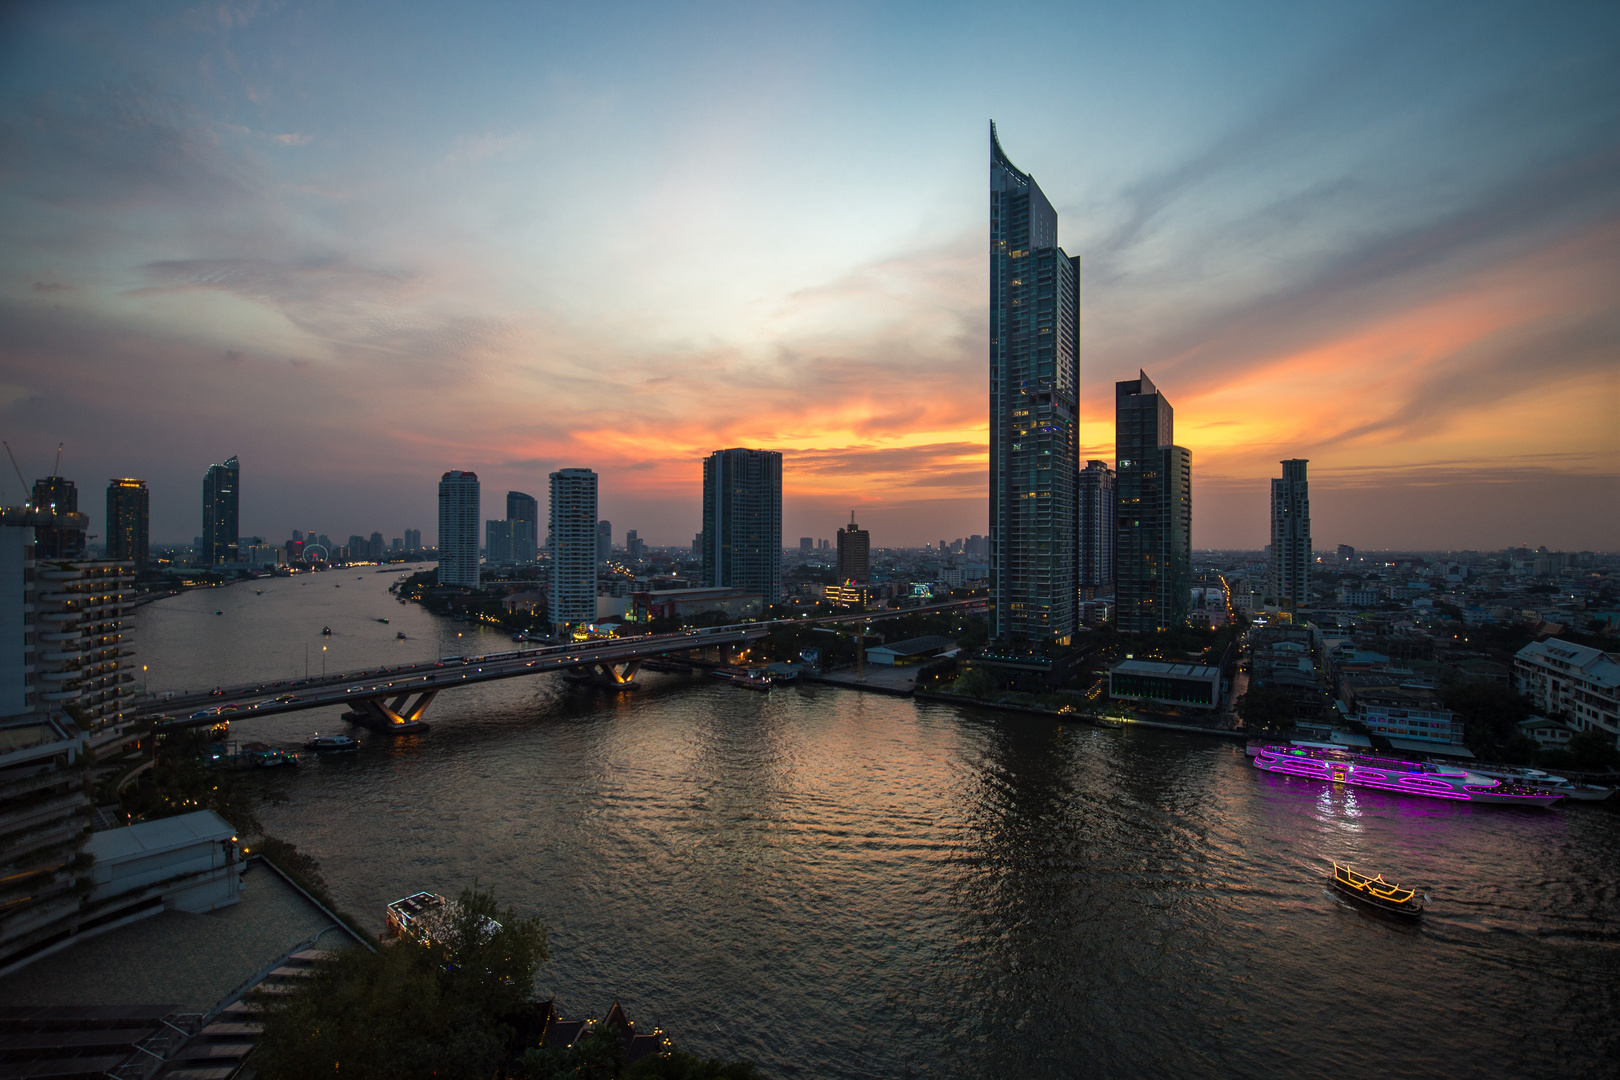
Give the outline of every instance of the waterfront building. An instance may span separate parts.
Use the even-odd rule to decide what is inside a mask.
[[[34,482],[30,507],[54,515],[68,515],[59,526],[41,527],[36,534],[36,552],[42,558],[78,559],[84,556],[88,521],[79,521],[78,495],[75,482],[55,475]]]
[[[1143,633],[1180,626],[1190,614],[1191,534],[1190,451],[1173,445],[1173,408],[1143,371],[1137,380],[1116,382],[1116,502],[1118,521],[1115,544],[1116,628],[1125,633]]]
[[[404,542],[406,550],[414,552],[419,552],[422,550],[421,533],[420,529],[405,529]]]
[[[384,559],[384,539],[381,533],[374,531],[369,537],[366,543],[366,552],[371,561],[380,562]]]
[[[612,554],[612,527],[610,521],[598,521],[597,526],[597,562],[604,563],[610,561]]]
[[[990,148],[989,482],[991,633],[997,640],[1015,637],[1068,641],[1076,626],[1076,495],[1078,456],[1080,356],[1079,333],[1079,257],[1070,257],[1057,245],[1058,217],[1032,176],[1017,169],[1002,151],[992,122]]]
[[[438,583],[477,589],[480,584],[479,550],[480,484],[477,475],[470,471],[452,470],[443,474],[438,489],[439,518],[438,547]]]
[[[840,528],[837,533],[837,578],[840,584],[853,584],[862,585],[868,583],[870,576],[870,531],[860,529],[854,520],[854,514],[852,510],[850,523],[847,528]]]
[[[1144,701],[1198,710],[1214,710],[1222,702],[1221,671],[1220,667],[1127,659],[1114,665],[1109,672],[1109,695],[1116,700]]]
[[[112,561],[130,561],[137,573],[145,569],[149,561],[149,492],[144,480],[129,478],[115,478],[110,480],[106,495],[105,541],[107,558]]]
[[[1077,575],[1080,599],[1088,601],[1113,593],[1115,572],[1115,546],[1117,537],[1115,473],[1104,461],[1090,460],[1079,474],[1077,490],[1078,518],[1077,541],[1079,564]]]
[[[1310,603],[1309,580],[1313,561],[1306,459],[1282,460],[1283,477],[1271,481],[1271,519],[1270,574],[1279,606],[1286,610]]]
[[[510,565],[516,562],[515,551],[514,527],[520,523],[505,519],[485,521],[485,558],[488,565]]]
[[[569,468],[550,473],[551,585],[550,589],[551,621],[555,632],[594,621],[596,616],[596,590],[598,499],[598,476],[589,468]]]
[[[214,566],[237,561],[239,552],[239,486],[240,472],[238,459],[234,454],[222,464],[211,465],[205,473],[203,485],[203,526],[201,558],[205,565]]]
[[[762,594],[769,606],[780,602],[782,549],[781,532],[782,454],[776,451],[737,448],[715,451],[704,461],[703,518],[703,568],[706,587],[729,587]]]
[[[1577,731],[1599,730],[1620,746],[1620,662],[1612,655],[1591,647],[1554,638],[1525,645],[1515,656],[1514,684],[1517,690],[1532,699],[1538,712],[1548,715],[1563,713]]]
[[[513,523],[511,530],[511,562],[530,565],[536,561],[538,552],[538,503],[535,498],[523,492],[509,491],[506,497],[506,519]]]

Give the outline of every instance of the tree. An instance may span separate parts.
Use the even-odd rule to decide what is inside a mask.
[[[1569,750],[1574,768],[1593,771],[1603,771],[1613,769],[1620,765],[1620,752],[1616,749],[1614,737],[1598,729],[1588,729],[1572,736],[1569,742]]]
[[[406,938],[375,951],[348,948],[318,961],[307,981],[292,994],[263,996],[264,1031],[253,1059],[257,1074],[267,1080],[337,1074],[353,1078],[487,1078],[500,1075],[515,1051],[514,1043],[524,1020],[534,1012],[531,997],[534,974],[548,956],[544,926],[509,909],[498,912],[492,893],[464,890],[448,927],[430,946]]]
[[[1235,709],[1248,727],[1255,730],[1274,731],[1286,730],[1294,726],[1294,698],[1285,690],[1252,686],[1234,702]]]
[[[1532,703],[1501,682],[1485,679],[1460,679],[1447,683],[1441,690],[1441,702],[1463,720],[1465,727],[1465,743],[1473,753],[1494,758],[1501,757],[1513,737],[1519,733],[1518,724],[1533,713]]]

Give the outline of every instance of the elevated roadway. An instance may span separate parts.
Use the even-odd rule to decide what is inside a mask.
[[[337,705],[346,705],[377,728],[414,726],[438,692],[496,680],[567,671],[592,671],[608,684],[629,684],[645,659],[740,645],[763,639],[772,629],[784,626],[858,623],[955,610],[983,609],[983,597],[908,608],[733,625],[638,637],[598,639],[468,657],[455,657],[309,678],[224,687],[214,691],[140,702],[130,714],[172,717],[165,727],[202,726],[225,720],[294,712]]]

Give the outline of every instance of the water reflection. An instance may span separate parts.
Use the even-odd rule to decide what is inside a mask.
[[[319,857],[343,907],[378,922],[385,902],[422,887],[453,889],[476,878],[550,925],[556,949],[541,986],[571,1009],[595,1012],[616,996],[702,1053],[752,1056],[773,1076],[1302,1076],[1372,1068],[1385,1075],[1612,1076],[1620,941],[1620,814],[1587,806],[1536,812],[1411,800],[1262,773],[1230,745],[1143,730],[1105,731],[806,686],[752,694],[705,679],[647,672],[643,690],[608,694],[546,676],[451,690],[434,702],[428,733],[396,741],[361,732],[362,750],[349,762],[318,761],[276,781],[293,798],[265,812],[274,829]],[[393,653],[362,621],[391,577],[312,592],[295,583],[256,616],[206,620],[168,600],[143,610],[141,647],[179,650],[157,666],[219,681],[256,677],[302,652],[300,634],[330,623],[361,667]],[[1421,930],[1398,928],[1337,903],[1325,887],[1329,859],[1395,875],[1434,897]],[[240,735],[293,744],[314,728],[348,730],[333,716],[244,719]],[[389,616],[439,650],[446,632],[417,608]],[[476,652],[511,647],[491,634]]]

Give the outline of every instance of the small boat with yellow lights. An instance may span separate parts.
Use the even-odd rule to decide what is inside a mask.
[[[1416,919],[1422,915],[1423,904],[1415,890],[1386,882],[1381,875],[1370,878],[1334,861],[1332,885],[1339,893],[1373,908],[1409,919]]]

